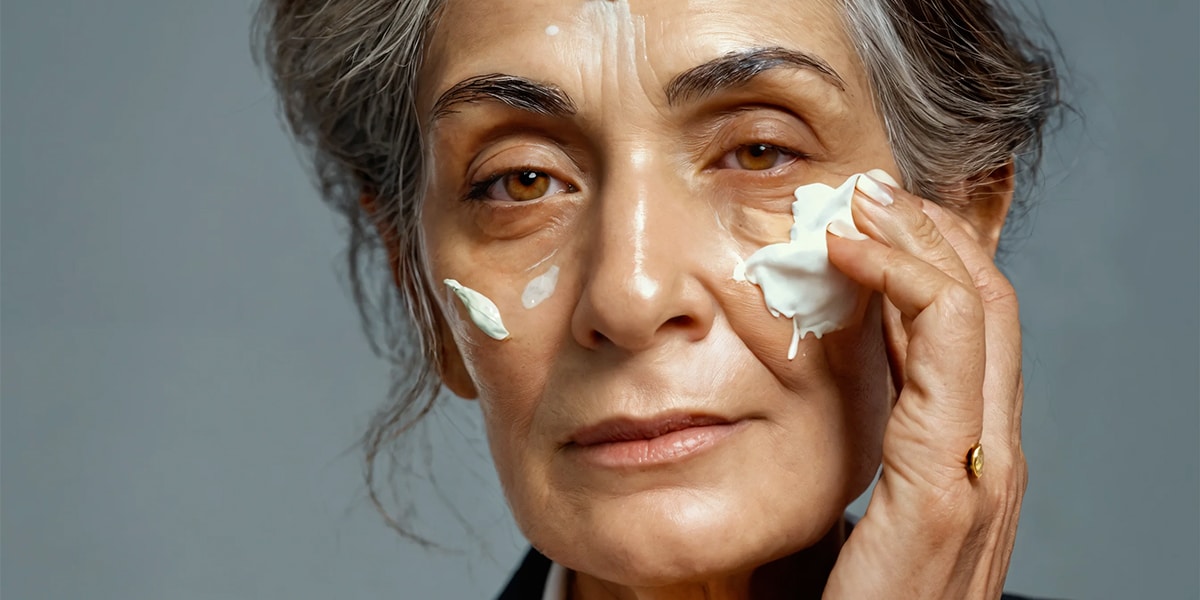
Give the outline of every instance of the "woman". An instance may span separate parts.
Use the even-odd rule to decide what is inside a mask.
[[[312,151],[324,196],[350,219],[352,270],[361,307],[372,249],[387,257],[388,288],[405,306],[408,327],[387,320],[400,312],[381,303],[387,337],[409,389],[379,417],[366,441],[368,460],[428,410],[439,384],[480,404],[496,469],[513,515],[535,549],[509,585],[507,597],[592,598],[989,598],[1001,595],[1026,478],[1019,433],[1022,396],[1019,322],[1015,293],[992,262],[1017,184],[1036,160],[1044,123],[1057,102],[1055,72],[1001,10],[981,0],[591,1],[266,1],[261,17],[266,55],[293,131]],[[814,283],[781,287],[795,299],[828,291],[835,276],[849,283],[836,324],[805,334],[772,306],[766,283],[749,275],[755,253],[800,231],[801,189],[824,203],[837,196],[812,183],[840,189],[851,215],[813,246],[832,270]],[[883,468],[866,514],[852,528],[842,517],[847,507]]]

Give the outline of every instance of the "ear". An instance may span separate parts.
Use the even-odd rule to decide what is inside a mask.
[[[1015,165],[1011,160],[1004,165],[990,172],[964,183],[961,193],[964,201],[962,207],[954,210],[970,224],[969,230],[972,235],[989,253],[994,259],[997,250],[1000,235],[1012,204],[1015,184]]]
[[[433,299],[429,299],[434,320],[435,342],[441,350],[437,353],[440,358],[437,368],[439,377],[445,387],[457,396],[467,399],[475,399],[478,394],[461,354],[445,320]],[[368,191],[363,191],[359,199],[359,205],[371,218],[384,245],[388,254],[388,263],[394,283],[402,293],[411,287],[405,285],[401,278],[400,267],[402,258],[399,251],[399,235],[394,224],[390,220],[377,218],[380,209],[376,196]]]

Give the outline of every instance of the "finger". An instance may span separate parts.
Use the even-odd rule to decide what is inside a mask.
[[[909,252],[920,259],[940,269],[964,284],[970,282],[969,274],[954,250],[941,235],[936,226],[920,209],[922,200],[898,187],[886,172],[871,171],[857,180],[853,210],[856,224],[861,231],[892,246]],[[886,338],[896,388],[899,392],[904,383],[903,373],[908,363],[908,349],[911,318],[897,319],[893,312],[885,310]]]
[[[912,319],[904,315],[888,300],[884,297],[881,310],[883,323],[885,347],[888,354],[892,385],[897,398],[903,387],[905,365],[907,364],[908,331],[911,327]]]
[[[1021,377],[1021,337],[1018,300],[1013,286],[996,266],[990,255],[978,242],[958,216],[939,205],[926,201],[922,208],[961,258],[971,278],[972,284],[978,291],[984,310],[987,363],[984,382],[985,398],[984,427],[985,446],[999,449],[1020,442],[1020,418],[1023,402],[1020,385]]]
[[[899,189],[870,178],[864,178],[859,182],[869,198],[894,198],[894,204],[884,206],[892,219],[875,219],[881,214],[875,207],[886,203],[857,202],[863,209],[860,227],[872,227],[894,246],[898,242],[918,256],[975,288],[984,304],[984,332],[986,361],[984,388],[993,399],[985,402],[984,443],[998,451],[1020,442],[1020,417],[1024,397],[1015,388],[1020,379],[1021,362],[1019,317],[1015,293],[1011,285],[995,266],[991,256],[968,231],[969,226],[950,211]],[[922,214],[913,214],[918,207]]]
[[[867,235],[884,242],[893,247],[903,250],[932,265],[965,284],[971,282],[970,275],[954,248],[943,236],[934,222],[922,209],[924,200],[899,188],[891,186],[864,174],[858,179],[852,208],[856,225]]]
[[[909,253],[873,240],[848,240],[831,236],[828,242],[830,261],[849,277],[864,286],[883,293],[893,305],[912,320],[903,390],[896,408],[912,435],[910,455],[904,460],[945,467],[956,476],[962,476],[962,454],[981,437],[982,425],[982,392],[985,356],[982,306],[973,288]]]
[[[942,234],[935,223],[922,209],[924,200],[869,176],[860,177],[857,183],[853,207],[856,225],[865,233],[932,266],[965,286],[973,291],[971,275],[954,248]],[[894,325],[889,337],[889,346],[903,373],[907,372],[915,357],[911,355],[912,338],[911,327],[904,327],[902,331],[895,331]],[[917,317],[913,312],[902,310],[908,320]],[[974,332],[980,339],[985,335],[981,328]],[[907,385],[908,374],[897,383]]]

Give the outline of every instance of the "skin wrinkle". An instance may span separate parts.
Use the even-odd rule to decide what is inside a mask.
[[[605,50],[604,60],[596,64],[601,70],[605,93],[604,100],[609,103],[611,98],[620,101],[646,95],[651,91],[644,86],[647,79],[641,72],[644,64],[648,63],[646,49],[644,18],[632,15],[630,4],[621,2],[585,3],[583,11],[593,10],[599,12],[604,26],[604,39],[602,46]],[[635,90],[624,89],[631,84],[638,84]],[[582,16],[583,20],[588,20],[586,16]]]

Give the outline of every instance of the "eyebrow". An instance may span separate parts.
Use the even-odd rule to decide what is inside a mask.
[[[461,104],[469,104],[484,101],[496,101],[516,109],[547,116],[562,117],[574,115],[577,109],[574,103],[567,94],[555,86],[512,75],[493,73],[468,78],[456,84],[439,96],[432,109],[432,120],[435,121],[456,112],[455,107]]]
[[[767,47],[732,52],[687,70],[673,78],[666,89],[668,103],[674,105],[684,102],[698,100],[724,90],[744,85],[760,74],[776,68],[795,68],[811,70],[843,92],[846,88],[845,82],[829,64],[819,56],[803,51],[778,47]]]
[[[804,51],[777,47],[750,49],[732,52],[689,69],[673,78],[665,89],[668,103],[674,105],[703,98],[723,90],[743,85],[764,72],[780,68],[795,68],[811,70],[843,92],[846,87],[844,80],[820,57]],[[570,96],[556,86],[509,74],[492,73],[472,77],[455,84],[439,96],[432,108],[432,122],[455,113],[457,105],[491,101],[496,101],[513,108],[545,116],[566,117],[575,115],[578,109]]]

